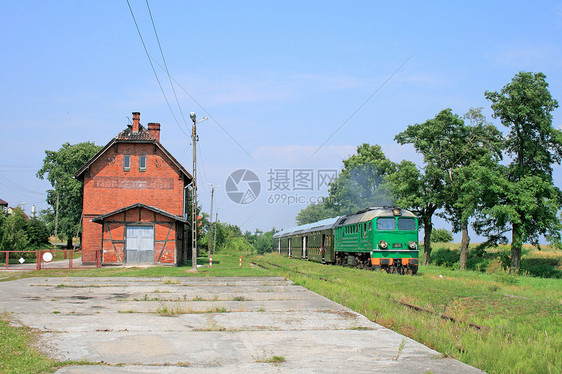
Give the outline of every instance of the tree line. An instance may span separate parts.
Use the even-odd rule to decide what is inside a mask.
[[[462,116],[448,108],[422,123],[410,125],[393,139],[400,145],[410,144],[423,158],[423,165],[419,166],[407,159],[395,164],[387,158],[379,145],[361,144],[354,155],[343,161],[343,169],[337,178],[330,184],[328,197],[322,202],[310,205],[297,214],[297,224],[304,224],[339,215],[349,214],[370,206],[395,205],[414,211],[419,217],[424,230],[424,265],[430,262],[433,222],[434,215],[442,216],[451,224],[453,232],[461,234],[460,269],[466,269],[470,239],[468,231],[470,223],[476,233],[487,239],[481,248],[511,242],[510,273],[519,273],[523,242],[539,246],[540,237],[545,237],[560,249],[562,192],[553,182],[553,164],[560,164],[562,156],[562,132],[552,126],[552,113],[558,106],[558,102],[551,96],[544,73],[520,72],[499,91],[486,91],[484,95],[490,101],[493,115],[508,130],[505,135],[482,114],[482,108],[472,108]]]
[[[208,214],[204,212],[200,214],[200,220],[201,224],[198,223],[198,246],[201,253],[214,253],[233,254],[237,255],[242,254],[262,254],[273,251],[273,235],[277,232],[274,227],[269,231],[263,232],[257,229],[253,233],[249,231],[242,232],[239,226],[220,221],[211,223]]]

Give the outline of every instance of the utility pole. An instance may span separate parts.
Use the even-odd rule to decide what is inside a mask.
[[[58,235],[57,231],[58,227],[58,221],[59,203],[59,193],[57,192],[56,210],[55,219],[55,237],[58,242]]]
[[[196,115],[194,112],[190,112],[190,117],[193,123],[192,130],[193,158],[193,172],[192,195],[192,268],[196,273],[197,269],[197,194],[196,171],[196,142],[197,144],[196,125],[197,123],[207,119],[207,116],[198,121],[196,119]]]
[[[196,116],[194,112],[190,112],[190,117],[193,123],[192,130],[193,159],[192,194],[192,269],[197,272],[197,224],[196,220],[197,214],[197,195],[196,172],[196,144],[197,140],[196,131]]]
[[[218,214],[218,209],[217,209],[214,228],[214,233],[213,250],[213,254],[215,253],[216,243],[216,234],[217,230]]]
[[[219,185],[215,186],[210,183],[209,184],[211,187],[211,206],[210,215],[211,223],[210,221],[211,230],[213,227],[213,221],[212,223],[213,217],[213,210],[214,192],[215,188],[217,188],[221,186]],[[208,241],[209,247],[208,255],[210,258],[211,254],[211,240]],[[213,249],[214,251],[214,246]]]

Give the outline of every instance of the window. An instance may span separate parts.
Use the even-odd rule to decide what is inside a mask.
[[[399,218],[398,221],[398,229],[401,230],[406,230],[411,231],[415,230],[416,226],[415,220],[412,218]]]
[[[140,155],[139,158],[139,170],[141,171],[145,171],[146,169],[146,155]]]
[[[124,171],[129,171],[130,169],[130,155],[124,155],[124,160],[123,167]]]
[[[394,230],[396,226],[394,218],[378,218],[377,220],[377,224],[376,226],[378,230]]]

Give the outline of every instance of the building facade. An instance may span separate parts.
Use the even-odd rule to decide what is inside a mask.
[[[191,249],[185,233],[187,225],[185,210],[187,188],[193,179],[185,169],[160,143],[160,123],[149,123],[146,128],[140,124],[140,113],[133,111],[133,123],[123,130],[81,168],[74,176],[83,183],[82,244],[82,260],[84,264],[136,264],[140,263],[157,264],[178,264],[189,258]]]

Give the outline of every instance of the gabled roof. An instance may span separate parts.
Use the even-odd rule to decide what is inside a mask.
[[[154,212],[183,223],[187,223],[187,220],[180,216],[177,216],[155,207],[146,205],[141,203],[137,203],[126,207],[122,208],[96,217],[91,220],[92,222],[99,223],[103,222],[107,218],[114,215],[130,210],[137,208],[143,208]]]
[[[8,204],[7,202],[0,198],[0,206],[7,206]]]
[[[139,125],[139,131],[135,133],[132,131],[132,127],[128,126],[125,130],[122,131],[77,171],[74,176],[76,179],[83,180],[83,175],[88,168],[98,159],[112,146],[117,143],[152,143],[162,151],[187,179],[192,180],[192,176],[150,133],[150,132],[141,125]]]

